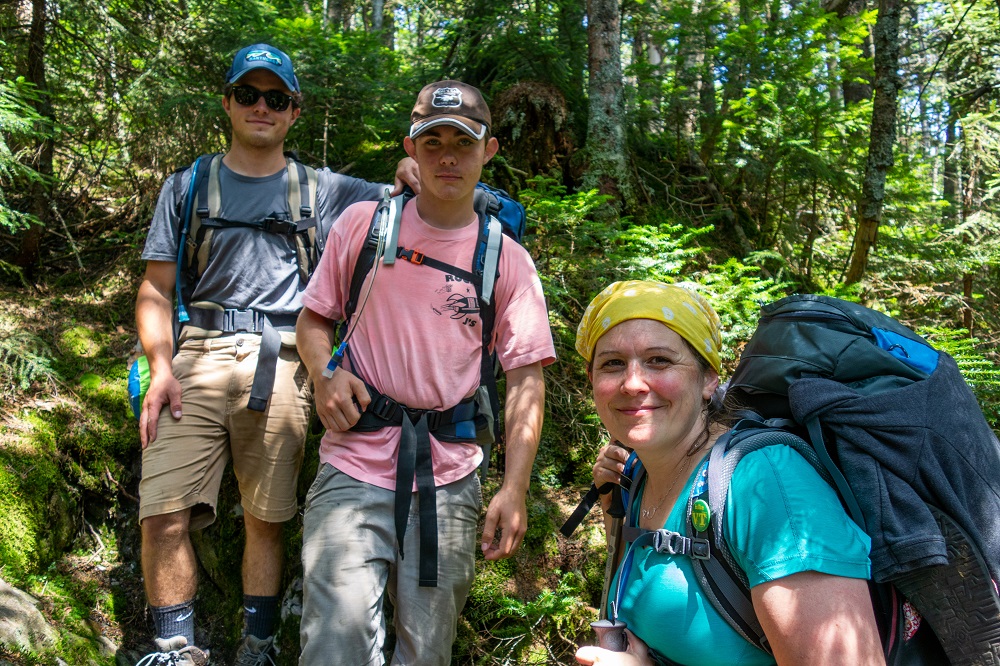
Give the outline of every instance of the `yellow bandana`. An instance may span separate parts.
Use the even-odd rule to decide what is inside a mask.
[[[584,314],[578,328],[575,347],[579,354],[590,364],[598,340],[609,330],[624,321],[635,319],[648,319],[661,322],[683,338],[719,372],[721,367],[720,354],[721,342],[719,317],[705,298],[695,292],[677,286],[651,281],[623,281],[611,284],[593,299]]]

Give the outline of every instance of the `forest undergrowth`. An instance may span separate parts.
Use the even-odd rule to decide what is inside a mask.
[[[0,286],[0,528],[13,538],[0,540],[0,578],[38,598],[42,613],[58,631],[58,642],[32,654],[0,645],[0,659],[13,664],[132,664],[151,648],[152,624],[145,606],[139,562],[138,493],[140,450],[135,420],[129,415],[125,387],[128,362],[135,348],[134,300],[143,267],[138,257],[144,233],[141,211],[114,225],[77,226],[75,248],[63,237],[49,234],[46,269],[29,282],[15,271]],[[567,195],[552,181],[540,177],[520,194],[529,211],[529,247],[542,275],[560,361],[546,370],[547,415],[529,498],[529,529],[522,549],[513,559],[489,564],[478,558],[476,583],[462,617],[454,650],[454,664],[571,664],[576,645],[593,639],[588,623],[595,619],[604,573],[603,530],[596,510],[569,541],[557,533],[589,482],[589,467],[604,438],[591,405],[585,374],[572,349],[576,323],[589,297],[613,279],[639,277],[686,283],[707,293],[723,318],[726,369],[733,369],[741,346],[753,330],[759,305],[799,289],[792,273],[770,256],[744,262],[724,258],[711,226],[692,227],[667,218],[607,227],[592,220],[603,199],[592,192]],[[998,322],[979,314],[979,342],[954,325],[961,302],[944,298],[951,286],[903,279],[896,286],[888,277],[866,283],[867,292],[827,291],[855,299],[864,294],[959,357],[995,428],[1000,404],[995,356]],[[231,660],[241,627],[239,566],[243,536],[236,487],[230,474],[223,488],[216,524],[193,536],[199,560],[198,640],[220,660]],[[286,529],[286,560],[278,666],[296,664],[301,593],[300,515]],[[300,504],[317,469],[318,428],[313,428],[299,485]],[[489,498],[497,487],[503,452],[497,450],[483,494]],[[996,294],[986,289],[977,302],[981,312],[996,312]]]

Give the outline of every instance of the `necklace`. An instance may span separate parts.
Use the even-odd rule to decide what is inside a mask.
[[[671,495],[678,481],[687,469],[691,460],[691,456],[685,455],[683,464],[675,474],[673,480],[665,493],[661,495],[658,501],[652,507],[646,508],[641,510],[641,518],[648,518],[654,515],[661,506],[667,497]]]

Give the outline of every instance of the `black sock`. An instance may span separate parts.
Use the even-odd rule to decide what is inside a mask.
[[[279,596],[260,596],[244,595],[244,635],[250,634],[259,639],[265,639],[272,636],[278,615],[279,603]]]
[[[157,638],[165,639],[180,635],[186,638],[189,646],[194,646],[194,600],[192,599],[176,605],[160,607],[150,606],[153,617]]]

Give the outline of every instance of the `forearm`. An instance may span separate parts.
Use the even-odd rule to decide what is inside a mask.
[[[329,361],[334,345],[334,323],[330,320],[304,306],[298,317],[296,327],[296,344],[299,355],[314,381],[321,376]]]
[[[544,382],[540,362],[510,371],[507,376],[507,392],[505,406],[505,417],[506,463],[503,486],[526,496],[530,482],[531,474],[541,435],[544,411]]]
[[[150,262],[147,268],[146,274],[139,288],[136,303],[136,321],[138,336],[149,365],[151,374],[154,378],[164,373],[171,374],[171,363],[174,351],[173,326],[173,302],[172,298],[173,282],[173,265],[160,262]]]

